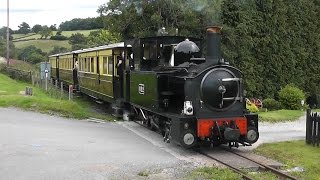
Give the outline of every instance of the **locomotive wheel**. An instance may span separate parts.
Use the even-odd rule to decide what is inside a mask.
[[[193,132],[189,130],[184,132],[181,140],[181,144],[183,147],[189,149],[187,148],[191,148],[195,146],[196,144],[197,146],[197,138]]]
[[[249,125],[247,132],[247,134],[245,138],[245,141],[251,144],[255,143],[259,138],[259,133],[256,127],[250,126]]]

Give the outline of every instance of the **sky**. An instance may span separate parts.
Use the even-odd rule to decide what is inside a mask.
[[[14,30],[17,30],[19,25],[23,22],[25,22],[29,24],[31,28],[36,24],[45,25],[51,26],[49,25],[57,24],[57,28],[60,23],[75,18],[79,18],[96,17],[100,15],[96,12],[99,6],[106,3],[109,0],[9,0],[10,12],[10,22],[9,27]],[[0,28],[7,25],[7,0],[0,0]]]

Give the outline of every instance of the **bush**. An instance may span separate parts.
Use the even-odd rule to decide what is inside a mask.
[[[304,100],[305,100],[305,96],[302,90],[292,85],[287,85],[282,89],[280,90],[279,95],[279,100],[283,107],[287,109],[297,110],[302,108],[301,101]]]
[[[53,40],[60,40],[60,41],[64,40],[68,40],[68,37],[61,35],[54,35],[56,36],[51,36],[50,39]]]
[[[276,100],[271,98],[266,98],[268,99],[264,99],[263,102],[263,107],[268,109],[269,110],[277,110],[281,109],[281,103],[277,101]]]

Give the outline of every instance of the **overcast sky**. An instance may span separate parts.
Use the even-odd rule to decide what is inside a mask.
[[[100,15],[96,12],[99,6],[107,2],[109,0],[9,0],[10,12],[10,25],[9,25],[11,29],[17,30],[19,25],[23,22],[29,23],[31,29],[34,24],[47,25],[57,24],[58,27],[61,22],[75,18],[80,18],[95,17]],[[0,0],[0,27],[7,25],[7,0]]]

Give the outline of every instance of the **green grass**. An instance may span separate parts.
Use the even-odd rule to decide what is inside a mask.
[[[82,100],[76,100],[72,101],[64,100],[54,97],[50,97],[45,91],[36,87],[33,87],[33,96],[27,96],[23,95],[23,91],[25,90],[26,86],[30,86],[30,84],[16,81],[11,79],[3,74],[0,74],[0,107],[18,107],[24,109],[37,111],[46,113],[59,115],[72,118],[83,119],[91,117],[108,120],[112,120],[111,116],[102,116],[96,113],[91,111],[89,102]]]
[[[306,145],[304,141],[291,141],[289,142],[285,142],[268,144],[264,144],[258,147],[255,151],[255,153],[277,160],[285,164],[286,165],[285,169],[291,169],[295,167],[302,167],[304,170],[304,172],[293,172],[290,174],[301,179],[320,179],[320,168],[319,164],[320,160],[320,147],[314,147],[310,145]]]
[[[33,39],[33,38],[37,39],[41,38],[41,35],[33,33],[29,33],[27,34],[12,34],[13,38],[13,40],[24,40]],[[95,31],[99,29],[94,29],[96,30],[82,30],[66,31],[62,31],[62,35],[66,36],[67,37],[71,37],[72,34],[80,33],[87,37],[87,35],[88,37],[91,31]],[[52,31],[53,35],[56,35],[57,31]]]
[[[66,49],[71,49],[71,45],[69,44],[68,40],[63,41],[51,40],[49,39],[50,37],[47,39],[39,39],[42,37],[38,34],[33,33],[29,33],[27,34],[13,34],[13,39],[15,47],[19,49],[21,49],[31,45],[33,45],[40,49],[44,52],[50,52],[53,48],[54,46],[58,46],[68,48]],[[80,33],[87,37],[90,33],[92,31],[97,31],[95,30],[77,30],[73,31],[62,31],[62,35],[69,37],[73,34],[78,33]],[[53,31],[53,35],[55,35],[57,31]],[[14,40],[17,40],[16,43]]]
[[[274,123],[277,122],[293,121],[298,119],[299,117],[303,116],[304,112],[305,111],[297,110],[277,110],[277,111],[259,112],[259,121],[270,122]]]
[[[35,35],[35,33],[30,33],[26,34],[12,34],[13,40],[15,40],[27,38],[31,36]]]
[[[98,29],[94,30],[82,30],[68,31],[62,31],[62,35],[66,36],[67,37],[71,37],[72,34],[80,33],[87,37],[88,35],[89,37],[90,32],[93,31],[97,31]],[[53,31],[53,35],[55,35],[57,31]]]
[[[24,41],[14,42],[15,47],[21,49],[31,45],[37,46],[35,47],[39,48],[44,52],[50,52],[53,48],[54,46],[58,46],[68,48],[66,49],[71,49],[71,45],[69,44],[68,40],[64,41],[48,40],[31,40],[27,41]]]
[[[242,179],[241,176],[231,171],[230,169],[213,167],[203,167],[195,170],[191,173],[190,179],[201,179],[220,180],[238,180]]]
[[[41,37],[41,35],[33,33],[29,33],[29,34],[24,35],[26,36],[20,36],[19,38],[19,36],[16,38],[14,37],[13,41],[27,40],[34,39],[40,39]]]
[[[149,172],[145,171],[142,171],[138,173],[138,176],[142,176],[146,177],[149,176]]]

